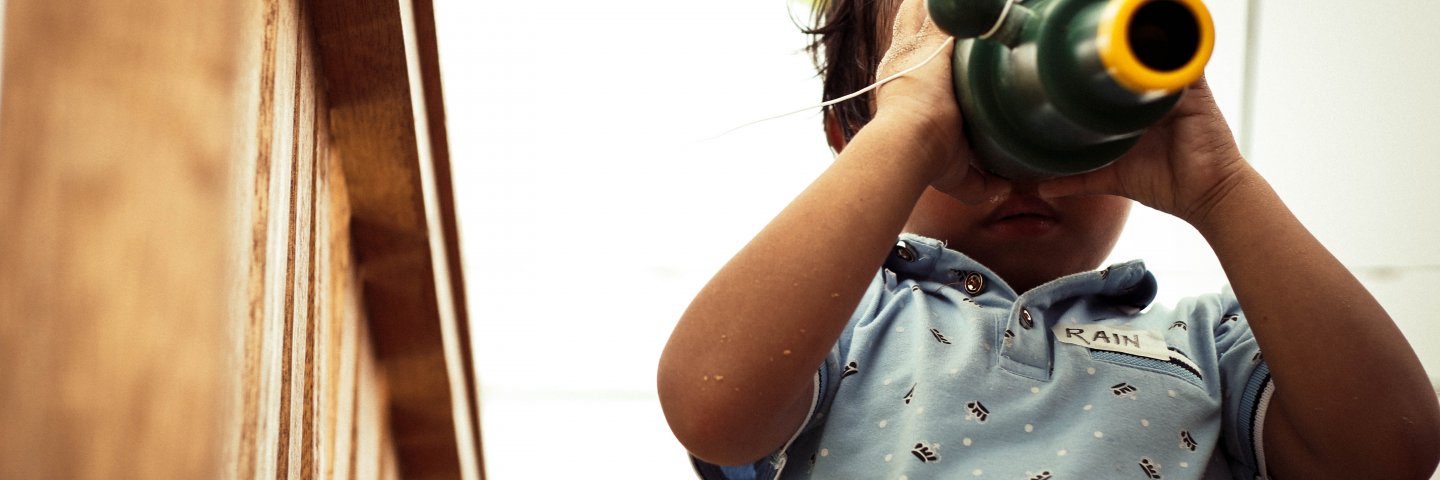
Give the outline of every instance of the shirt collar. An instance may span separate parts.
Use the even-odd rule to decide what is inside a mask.
[[[1007,310],[1002,351],[1002,367],[1015,373],[1047,382],[1051,372],[1050,329],[1059,316],[1050,314],[1049,307],[1065,300],[1081,297],[1090,297],[1114,306],[1120,314],[1135,314],[1147,307],[1155,297],[1158,287],[1153,274],[1138,260],[1114,264],[1102,270],[1079,272],[1050,281],[1022,294],[1018,294],[990,269],[961,253],[947,248],[942,241],[908,233],[901,235],[884,267],[904,277],[956,286],[979,305]],[[966,277],[978,273],[986,284],[982,291],[966,291]]]

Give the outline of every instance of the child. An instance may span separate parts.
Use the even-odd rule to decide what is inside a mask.
[[[669,424],[706,478],[1006,478],[1011,479],[1428,478],[1440,457],[1440,408],[1414,353],[1377,301],[1303,227],[1240,153],[1203,80],[1192,86],[1175,110],[1115,164],[1092,173],[1040,182],[1006,182],[971,167],[951,84],[948,49],[934,61],[878,89],[870,103],[852,102],[827,110],[826,133],[838,155],[834,163],[725,266],[699,293],[676,326],[659,364],[658,390]],[[828,0],[817,32],[828,99],[918,63],[947,39],[928,19],[922,0]],[[1208,239],[1234,289],[1183,301],[1173,309],[1150,305],[1157,283],[1139,261],[1095,271],[1117,241],[1132,200],[1184,219]]]

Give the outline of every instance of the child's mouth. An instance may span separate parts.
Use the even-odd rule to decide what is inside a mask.
[[[986,220],[985,227],[1004,236],[1033,236],[1042,235],[1051,231],[1058,225],[1058,219],[1056,213],[1052,207],[1038,198],[1023,196],[1012,196],[999,206]]]

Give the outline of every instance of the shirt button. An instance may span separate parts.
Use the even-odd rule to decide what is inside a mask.
[[[1020,312],[1019,317],[1020,324],[1023,328],[1028,329],[1033,328],[1033,321],[1032,317],[1027,308],[1022,308]]]
[[[913,249],[904,241],[898,241],[895,247],[895,255],[906,262],[912,262],[916,260],[916,255]]]
[[[976,295],[983,291],[985,284],[984,277],[978,273],[970,272],[965,275],[963,285],[966,292],[971,295]]]

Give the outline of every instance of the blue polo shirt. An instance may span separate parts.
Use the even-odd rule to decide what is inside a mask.
[[[878,274],[816,377],[810,419],[780,451],[751,465],[721,467],[694,460],[701,478],[944,479],[967,478],[1044,479],[1253,479],[1264,473],[1262,438],[1263,417],[1273,385],[1257,344],[1233,294],[1226,292],[1184,300],[1173,308],[1149,305],[1157,290],[1154,277],[1139,260],[1061,278],[1019,295],[988,269],[932,239],[906,234]]]

